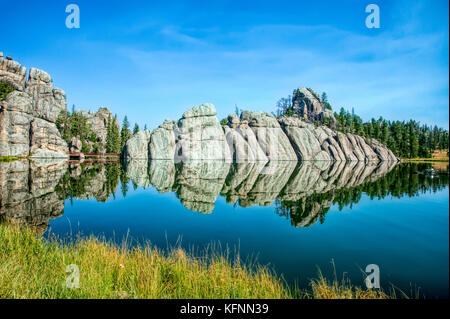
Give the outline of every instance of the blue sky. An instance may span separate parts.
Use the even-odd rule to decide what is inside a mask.
[[[220,119],[233,112],[236,104],[243,109],[273,111],[277,100],[292,93],[293,88],[304,86],[313,88],[320,93],[325,91],[335,109],[352,108],[366,120],[380,116],[393,120],[417,119],[421,122],[449,128],[449,36],[448,1],[433,0],[413,1],[399,0],[297,1],[131,1],[10,1],[0,0],[2,33],[0,40],[0,50],[17,60],[28,68],[35,67],[45,70],[52,76],[55,85],[66,91],[68,108],[75,104],[77,109],[95,110],[100,106],[106,106],[122,120],[126,114],[130,121],[154,129],[166,118],[177,119],[190,107],[207,102],[215,104]],[[370,2],[380,6],[381,29],[367,29],[365,8]],[[71,2],[80,7],[81,29],[68,29],[65,25],[67,14],[64,9]]]

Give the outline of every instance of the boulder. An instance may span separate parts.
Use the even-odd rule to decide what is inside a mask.
[[[314,133],[314,125],[304,122],[300,118],[296,117],[282,117],[280,121],[282,129],[286,134],[290,141],[297,156],[299,160],[312,160],[316,159],[323,160],[331,160],[327,153],[322,150],[320,141]]]
[[[129,139],[124,147],[123,154],[124,158],[129,160],[132,159],[148,159],[149,155],[149,145],[152,133],[148,130],[144,130],[135,134]]]
[[[316,92],[311,89],[302,87],[294,90],[292,100],[292,107],[295,114],[308,121],[313,123],[317,121],[323,123],[326,117],[332,127],[337,127],[337,121],[334,116],[333,112],[325,108],[324,104]]]

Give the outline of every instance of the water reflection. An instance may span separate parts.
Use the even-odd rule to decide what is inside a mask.
[[[405,164],[397,165],[386,162],[375,164],[359,162],[295,162],[241,163],[232,164],[218,161],[197,161],[178,163],[171,161],[157,160],[153,161],[137,160],[122,164],[117,162],[107,163],[81,163],[37,164],[26,160],[0,164],[0,220],[33,226],[41,234],[45,232],[49,224],[49,220],[63,215],[65,199],[95,199],[100,202],[114,200],[118,187],[125,198],[130,186],[148,188],[154,186],[159,193],[174,192],[184,206],[192,211],[208,214],[213,212],[217,198],[222,195],[230,205],[238,205],[242,207],[275,205],[275,212],[290,219],[292,225],[298,227],[308,227],[319,220],[322,224],[331,205],[338,204],[340,209],[358,202],[364,192],[373,198],[413,196],[429,190],[436,191],[448,185],[448,166],[445,173],[431,176],[424,173],[430,164]]]

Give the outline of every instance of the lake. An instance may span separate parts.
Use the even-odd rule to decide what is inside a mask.
[[[131,245],[150,243],[164,249],[180,245],[196,256],[208,251],[229,251],[231,258],[238,252],[242,261],[250,263],[256,262],[268,266],[286,279],[288,283],[305,287],[311,278],[317,278],[319,269],[331,280],[336,272],[338,279],[349,278],[354,285],[364,286],[364,268],[370,264],[379,265],[382,289],[387,290],[393,285],[409,295],[418,290],[426,298],[449,297],[449,186],[448,167],[436,175],[428,173],[431,164],[375,164],[359,162],[311,162],[227,163],[214,161],[178,163],[167,161],[135,161],[126,164],[89,162],[48,163],[44,165],[26,161],[0,164],[0,220],[25,224],[35,228],[45,238],[56,236],[68,240],[81,236],[97,235],[121,244],[124,239]]]

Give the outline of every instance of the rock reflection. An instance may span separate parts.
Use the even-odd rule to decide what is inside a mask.
[[[60,196],[61,195],[54,191],[59,181],[66,171],[65,165],[61,164],[39,166],[38,164],[25,160],[8,163],[0,163],[0,219],[8,222],[28,225],[35,229],[38,234],[42,234],[46,231],[50,219],[58,217],[63,214],[65,198]]]
[[[430,190],[435,191],[448,186],[448,171],[433,178],[421,173],[430,165],[424,164],[404,164],[398,165],[388,162],[382,162],[378,164],[359,162],[301,162],[281,161],[242,163],[232,163],[221,161],[192,161],[176,163],[170,160],[131,160],[124,164],[116,162],[108,163],[61,163],[29,162],[24,160],[10,163],[0,163],[0,220],[32,226],[40,234],[46,232],[50,219],[63,215],[65,200],[80,199],[95,199],[101,203],[114,199],[120,187],[121,194],[126,197],[130,183],[137,187],[154,187],[160,193],[173,192],[187,209],[206,214],[213,212],[217,198],[222,195],[228,204],[237,205],[242,207],[274,205],[276,213],[289,219],[292,225],[298,227],[307,227],[319,221],[323,222],[326,214],[333,204],[337,204],[339,209],[358,202],[364,192],[372,197],[397,196],[413,196],[421,192]]]

